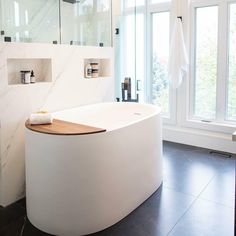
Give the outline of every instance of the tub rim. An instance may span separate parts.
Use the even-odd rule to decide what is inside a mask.
[[[65,120],[59,119],[55,116],[54,120],[59,120],[63,122],[71,123],[72,124],[91,127],[96,129],[100,129],[100,131],[98,132],[77,133],[67,133],[69,134],[61,133],[57,133],[41,132],[34,129],[31,129],[28,125],[27,121],[26,119],[25,125],[26,129],[30,130],[30,131],[48,135],[70,136],[79,136],[83,135],[83,136],[87,135],[107,133],[124,128],[135,124],[151,118],[157,115],[161,115],[161,108],[158,106],[152,104],[144,103],[123,102],[104,102],[100,103],[96,103],[84,105],[57,111],[53,112],[52,113],[53,116],[55,113],[61,113],[72,110],[77,109],[84,108],[92,106],[105,105],[110,105],[114,104],[126,106],[124,105],[130,105],[143,106],[148,107],[153,109],[153,112],[152,112],[144,117],[140,118],[137,120],[128,122],[121,126],[119,126],[114,128],[98,127],[94,127],[96,126],[81,123],[73,122],[68,121],[70,120]]]

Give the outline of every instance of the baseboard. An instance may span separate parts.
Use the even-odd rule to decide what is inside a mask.
[[[232,142],[232,136],[228,134],[211,132],[207,131],[186,128],[175,126],[164,125],[163,132],[163,140],[179,143],[210,149],[225,152],[236,154],[236,142]]]

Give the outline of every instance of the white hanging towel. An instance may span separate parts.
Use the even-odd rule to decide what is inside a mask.
[[[174,25],[173,32],[171,40],[171,44],[170,49],[168,70],[170,83],[173,88],[176,89],[181,85],[183,77],[187,71],[189,62],[186,47],[185,45],[183,32],[182,21],[180,18],[176,18],[175,24]]]

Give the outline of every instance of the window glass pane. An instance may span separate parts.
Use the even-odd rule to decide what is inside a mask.
[[[124,0],[123,3],[124,1],[124,5],[127,9],[128,7],[143,6],[145,4],[145,0]]]
[[[208,119],[214,119],[216,114],[216,94],[217,72],[217,55],[218,21],[218,6],[212,6],[210,7],[204,7],[196,9],[196,35],[195,76],[195,92],[194,111],[194,115],[201,118]]]
[[[97,11],[99,12],[103,12],[111,10],[110,9],[110,0],[97,0]]]
[[[227,118],[231,120],[235,120],[236,122],[236,4],[231,4],[230,7],[230,13],[229,42],[229,72],[228,91],[228,111]]]
[[[88,0],[86,1],[82,1],[82,2],[78,4],[79,12],[80,15],[87,14],[92,14],[93,12],[94,4],[93,0]]]
[[[168,65],[169,45],[169,12],[163,12],[159,13],[152,13],[152,50],[153,48],[152,57],[152,103],[156,104],[162,107],[163,113],[169,113],[169,91],[168,74],[167,69]]]
[[[151,0],[152,5],[153,4],[166,2],[170,2],[172,0]]]

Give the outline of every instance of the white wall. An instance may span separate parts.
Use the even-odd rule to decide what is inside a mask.
[[[24,180],[25,176],[24,169],[24,122],[32,112],[42,110],[55,111],[87,104],[114,100],[114,75],[113,68],[111,68],[111,77],[98,79],[84,79],[84,58],[107,58],[111,60],[110,66],[113,65],[113,48],[85,47],[63,45],[12,43],[0,43],[0,142],[0,164],[0,205],[7,205],[21,198],[24,194]],[[52,82],[47,82],[25,85],[8,85],[7,70],[7,58],[52,58]]]

